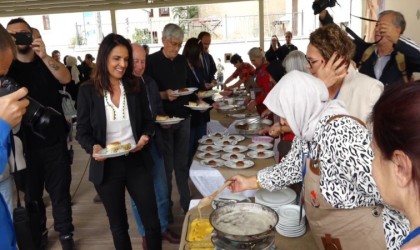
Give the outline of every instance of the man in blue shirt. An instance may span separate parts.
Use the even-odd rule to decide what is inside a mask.
[[[27,88],[22,88],[12,93],[1,97],[0,98],[0,173],[3,172],[10,154],[10,130],[20,122],[25,111],[29,103],[28,99],[23,99],[27,94]],[[4,200],[2,195],[0,193],[0,249],[5,250],[16,250],[16,242],[12,220],[10,216],[10,213]],[[1,24],[0,25],[0,76],[6,75],[14,57],[15,49],[13,40]]]

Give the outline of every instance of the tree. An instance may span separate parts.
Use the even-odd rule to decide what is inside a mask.
[[[151,40],[151,33],[147,28],[143,29],[135,28],[134,33],[132,36],[133,42],[135,42],[141,44],[148,44],[152,43]]]
[[[198,13],[199,11],[197,6],[185,6],[181,7],[174,7],[172,10],[174,17],[179,19],[179,26],[183,29],[185,33],[188,33],[191,22],[191,19],[194,18],[198,17]]]

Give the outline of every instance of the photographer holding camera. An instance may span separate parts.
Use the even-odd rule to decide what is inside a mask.
[[[56,61],[46,53],[45,45],[41,38],[33,39],[30,26],[22,17],[10,20],[7,26],[8,32],[14,37],[17,48],[17,55],[11,66],[7,76],[13,78],[16,82],[11,80],[9,84],[11,90],[15,89],[20,85],[28,88],[30,105],[22,123],[21,131],[27,166],[27,171],[25,197],[25,203],[34,203],[38,207],[41,219],[41,228],[33,229],[33,235],[39,235],[41,231],[43,236],[35,236],[34,242],[42,249],[48,244],[48,232],[46,228],[46,212],[42,197],[44,186],[50,196],[53,209],[54,229],[59,232],[62,249],[74,249],[73,232],[70,189],[71,177],[70,161],[67,149],[66,137],[68,128],[64,117],[61,105],[61,98],[58,91],[62,84],[68,84],[71,80],[70,73],[62,63]]]
[[[22,117],[25,112],[29,102],[27,99],[23,99],[27,94],[27,88],[22,88],[12,93],[3,95],[0,94],[0,174],[4,171],[11,151],[10,140],[11,139],[10,134],[12,128],[21,122]],[[3,197],[0,193],[0,249],[11,250],[16,250],[16,243],[14,229],[9,210]],[[0,25],[0,76],[4,76],[8,71],[14,57],[15,46],[13,41],[1,24]],[[2,85],[1,80],[0,82],[0,88]]]

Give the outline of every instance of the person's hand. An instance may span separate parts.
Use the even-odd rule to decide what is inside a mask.
[[[220,108],[220,103],[218,102],[213,102],[212,105],[213,108],[218,109]]]
[[[252,189],[258,189],[258,185],[256,181],[256,176],[248,176],[248,177],[240,175],[236,175],[228,179],[227,181],[231,181],[231,183],[228,187],[228,189],[232,192],[239,192]]]
[[[32,48],[35,53],[42,59],[44,59],[47,55],[45,45],[42,39],[41,38],[37,38],[33,40],[32,44]]]
[[[268,135],[270,130],[270,127],[265,127],[260,130],[258,132],[259,135]]]
[[[102,157],[96,156],[96,152],[97,153],[103,149],[99,144],[95,144],[93,147],[92,156],[96,161],[105,161],[103,160],[107,159]]]
[[[327,63],[321,66],[316,73],[318,78],[324,82],[327,87],[327,88],[332,86],[336,83],[344,79],[347,74],[348,62],[344,62],[344,57],[342,56],[340,57],[335,61],[338,55],[336,51],[334,53]]]
[[[148,143],[150,139],[148,135],[142,135],[139,140],[135,148],[130,151],[130,152],[134,152],[132,153],[139,151],[147,144],[148,144]]]
[[[247,105],[247,109],[251,111],[252,111],[256,109],[256,104],[255,100],[251,100]]]
[[[395,25],[389,22],[378,22],[375,28],[378,32],[379,30],[380,35],[391,42],[391,43],[395,44],[397,43],[400,36],[401,30],[401,28],[398,28],[394,26]]]
[[[168,89],[167,91],[166,89],[166,93],[169,101],[173,101],[177,99],[178,97],[179,96],[172,94],[174,93],[172,89]]]
[[[14,127],[21,122],[21,120],[26,111],[26,108],[29,104],[29,99],[24,98],[28,93],[28,91],[24,86],[16,91],[7,95],[0,97],[0,118],[7,122],[11,127]]]
[[[208,89],[212,89],[214,87],[213,83],[205,83],[205,88]]]
[[[262,118],[267,118],[273,113],[268,109],[267,109],[263,111],[260,116]]]
[[[282,132],[282,126],[277,122],[273,124],[269,129],[269,135],[274,138],[278,138]]]

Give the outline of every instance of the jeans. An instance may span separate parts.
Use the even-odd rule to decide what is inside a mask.
[[[152,172],[157,205],[158,209],[158,213],[161,227],[161,232],[165,232],[168,228],[168,214],[170,205],[169,200],[169,195],[166,177],[165,167],[164,163],[163,156],[159,151],[155,142],[153,140],[150,144],[151,149],[151,153],[154,163]],[[134,201],[131,198],[131,203],[136,224],[139,232],[141,236],[145,236],[145,230]]]
[[[189,165],[191,165],[193,158],[197,150],[199,145],[198,140],[202,138],[203,136],[207,134],[207,123],[206,123],[195,126],[191,126],[190,140],[189,145]]]
[[[13,202],[13,192],[12,183],[13,177],[10,175],[5,179],[0,182],[0,192],[3,197],[5,202],[6,202],[8,208],[11,216],[12,216],[13,212],[14,205]]]
[[[123,156],[106,159],[104,165],[104,173],[103,182],[99,185],[94,186],[101,199],[105,208],[108,218],[113,238],[115,249],[120,250],[127,250],[132,249],[131,241],[128,231],[129,226],[126,209],[125,197],[126,189],[133,199],[138,209],[138,213],[144,223],[145,227],[147,243],[149,249],[157,250],[162,249],[160,226],[157,210],[155,193],[153,189],[153,181],[150,167],[141,164],[143,159],[137,155],[141,152],[131,153],[127,156]]]
[[[190,192],[188,184],[189,176],[189,170],[190,166],[188,163],[189,148],[190,128],[190,117],[189,117],[177,124],[172,125],[168,128],[162,130],[162,139],[160,143],[162,146],[166,172],[166,176],[168,185],[169,199],[171,202],[172,184],[172,173],[174,170],[176,182],[180,196],[180,204],[185,213],[189,210],[190,196]]]

